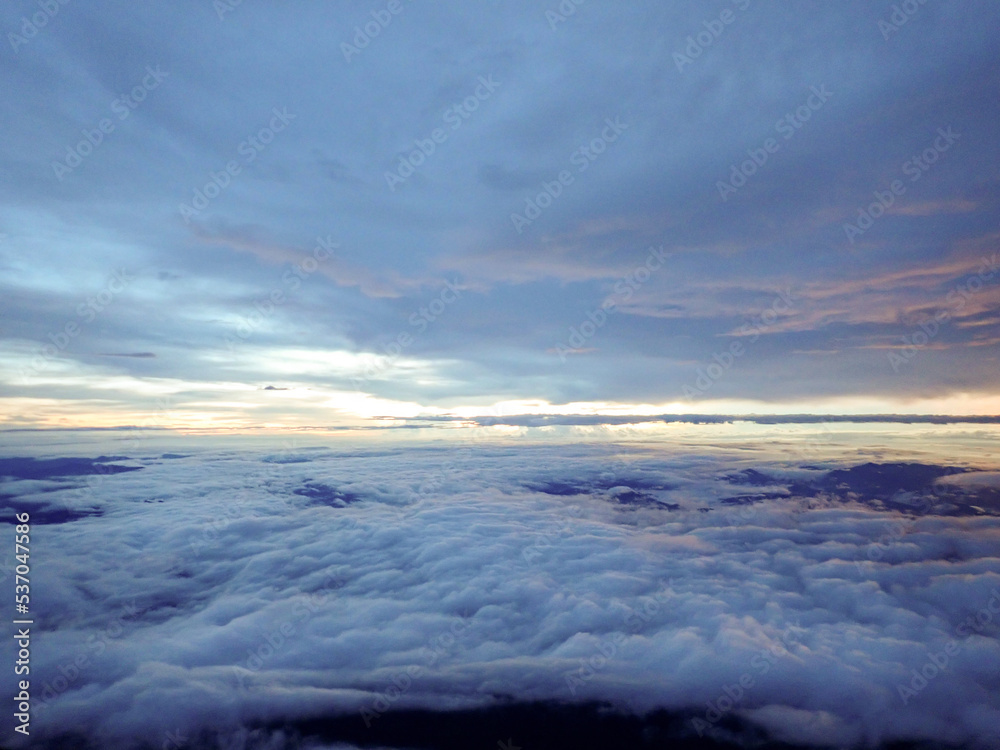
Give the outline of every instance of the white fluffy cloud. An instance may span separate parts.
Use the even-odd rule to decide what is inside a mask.
[[[741,717],[790,742],[853,744],[907,738],[988,745],[1000,723],[1000,517],[904,516],[833,498],[789,496],[736,507],[719,499],[755,489],[722,479],[750,466],[794,478],[816,473],[748,461],[738,448],[667,454],[660,445],[531,444],[426,445],[367,450],[200,447],[193,441],[174,458],[146,457],[127,462],[145,469],[106,477],[95,492],[59,490],[25,498],[97,503],[103,516],[34,527],[32,552],[35,629],[31,680],[37,709],[31,728],[39,743],[71,731],[119,748],[141,739],[159,747],[173,731],[192,738],[206,726],[237,739],[252,729],[346,713],[381,722],[385,707],[436,710],[493,704],[501,695],[524,701],[609,701],[627,711],[689,711],[688,729],[723,736],[727,718]],[[678,509],[615,503],[622,487]],[[586,490],[578,494],[548,494],[533,489],[546,484]]]

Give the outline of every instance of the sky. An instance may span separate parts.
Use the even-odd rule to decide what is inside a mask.
[[[1000,332],[997,122],[1000,106],[997,4],[981,1],[765,3],[759,0],[696,2],[293,2],[185,1],[166,4],[18,0],[0,9],[0,93],[4,104],[0,197],[0,426],[19,427],[143,425],[232,428],[365,424],[373,418],[497,414],[815,413],[1000,414],[997,348]]]

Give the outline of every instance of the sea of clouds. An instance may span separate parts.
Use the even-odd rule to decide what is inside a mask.
[[[738,741],[745,726],[795,745],[871,747],[902,739],[991,748],[1000,744],[1000,516],[897,512],[843,497],[782,495],[783,485],[848,464],[797,457],[765,461],[746,446],[673,448],[668,441],[619,443],[506,441],[351,448],[300,441],[291,446],[207,446],[192,438],[181,451],[163,453],[137,450],[92,464],[137,468],[119,473],[3,480],[0,496],[44,520],[55,507],[87,511],[73,520],[36,524],[32,530],[32,716],[30,740],[19,737],[4,718],[9,747],[201,747],[306,747],[326,747],[299,729],[315,719],[347,716],[375,739],[380,725],[402,708],[441,712],[516,702],[605,702],[637,716],[662,708],[680,714],[688,737]],[[739,494],[771,493],[766,502],[721,502]],[[750,468],[776,478],[774,487],[751,480]],[[14,674],[3,669],[4,694],[16,693]],[[5,571],[4,596],[13,596],[13,578]],[[7,638],[3,664],[16,658]],[[6,456],[26,455],[7,444]]]

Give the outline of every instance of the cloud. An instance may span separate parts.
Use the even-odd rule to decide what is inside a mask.
[[[984,668],[1000,657],[1000,571],[995,558],[1000,529],[997,516],[899,512],[878,506],[865,471],[800,437],[792,445],[803,457],[767,463],[741,450],[702,443],[690,453],[661,442],[520,444],[473,437],[454,444],[380,443],[362,447],[292,436],[281,449],[137,434],[117,443],[143,470],[103,476],[76,489],[52,488],[46,496],[66,509],[96,507],[103,514],[48,526],[34,543],[33,609],[40,623],[32,664],[36,748],[74,731],[95,742],[124,747],[140,738],[158,745],[168,731],[195,737],[208,726],[226,741],[264,731],[278,747],[296,747],[295,733],[348,742],[360,735],[388,747],[409,708],[446,731],[455,709],[497,711],[508,701],[569,703],[586,722],[589,701],[610,702],[627,716],[661,710],[677,718],[671,731],[718,735],[756,727],[794,744],[912,741],[977,744],[1000,713],[994,674]],[[791,493],[739,507],[722,502],[744,483],[748,493],[788,484]],[[804,460],[825,463],[833,494],[796,491],[805,481],[821,488],[825,472],[798,466]],[[948,667],[922,683],[912,675],[947,648]],[[654,505],[617,502],[625,490],[657,499]],[[23,487],[18,502],[32,501],[38,488]],[[529,707],[514,726],[533,727]]]
[[[956,199],[945,201],[933,201],[907,205],[894,206],[889,213],[911,216],[931,216],[943,213],[968,213],[976,210],[978,206],[977,202],[961,199]]]
[[[305,259],[320,236],[341,246],[243,345],[263,362],[277,345],[307,348],[315,354],[379,355],[447,280],[463,288],[462,311],[436,320],[406,353],[432,370],[448,361],[447,377],[385,379],[369,395],[435,408],[448,393],[524,399],[669,403],[725,337],[765,310],[778,290],[795,289],[801,298],[720,388],[730,397],[776,403],[789,396],[862,397],[893,393],[904,399],[993,388],[991,362],[981,354],[998,339],[995,322],[976,316],[979,334],[962,333],[963,319],[989,311],[989,293],[977,294],[902,379],[883,366],[912,319],[935,312],[973,260],[996,253],[996,179],[997,66],[991,24],[997,9],[983,2],[961,15],[947,2],[928,7],[888,41],[877,29],[884,7],[868,15],[814,2],[792,19],[769,8],[747,8],[693,64],[678,71],[675,55],[712,20],[697,3],[582,9],[553,29],[543,13],[525,3],[496,3],[476,14],[453,2],[426,13],[404,13],[355,61],[317,68],[302,62],[330,51],[330,37],[346,41],[372,9],[355,5],[338,15],[319,5],[295,10],[242,5],[219,17],[116,4],[76,11],[72,25],[56,19],[17,52],[18,64],[0,84],[7,98],[25,103],[13,120],[3,166],[10,175],[0,259],[4,346],[50,346],[116,268],[127,267],[137,280],[59,354],[78,371],[105,353],[156,352],[156,358],[99,358],[134,378],[171,378],[211,388],[205,364],[237,326]],[[613,294],[619,313],[567,367],[549,351]],[[905,180],[907,193],[852,246],[842,227],[894,179]],[[716,185],[770,137],[782,145],[737,194],[722,202]],[[440,126],[450,129],[404,187],[390,192],[384,175]],[[522,235],[509,220],[564,170],[575,179]],[[190,225],[177,210],[235,159],[242,169]],[[613,288],[644,261],[649,246],[664,247],[671,261],[625,300]],[[61,182],[52,171],[104,117],[115,127]],[[962,137],[915,182],[905,168],[947,126]],[[833,94],[787,141],[775,126],[822,84]],[[170,75],[122,120],[112,105],[158,64]],[[474,92],[480,75],[503,83],[453,131],[444,116]],[[267,125],[275,106],[297,117],[261,151],[246,145]],[[629,127],[592,161],[585,155],[610,117]],[[108,28],[108,13],[130,53],[114,54],[91,43]],[[13,399],[35,399],[42,384],[17,383],[2,374]],[[230,35],[236,22],[274,31],[268,40]],[[350,103],[351,117],[330,117],[325,90]],[[57,396],[68,410],[89,394],[66,387]],[[23,24],[20,12],[8,8],[1,19],[10,30]],[[246,371],[243,384],[267,383],[267,373]],[[789,361],[799,377],[773,377]]]

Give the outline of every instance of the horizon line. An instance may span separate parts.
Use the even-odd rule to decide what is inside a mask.
[[[372,417],[369,421],[382,424],[335,425],[214,427],[176,427],[135,425],[27,427],[0,428],[0,433],[47,432],[79,432],[140,431],[233,433],[246,432],[362,431],[431,428],[436,424],[461,424],[467,427],[510,426],[536,427],[545,426],[589,426],[660,422],[668,423],[721,424],[736,422],[751,422],[757,424],[819,424],[831,422],[841,423],[956,424],[1000,424],[1000,415],[896,414],[824,414],[802,413],[776,414],[693,414],[630,415],[570,414],[515,414],[503,416],[484,415],[465,417],[455,415],[404,417],[382,416]],[[401,424],[384,424],[390,420]]]

